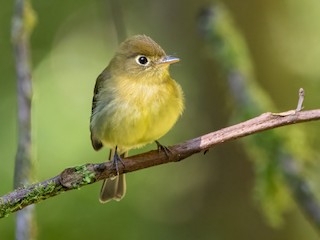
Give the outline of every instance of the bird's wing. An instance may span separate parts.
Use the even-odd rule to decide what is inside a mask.
[[[95,113],[95,110],[97,106],[98,100],[98,96],[100,91],[103,86],[104,81],[111,77],[110,76],[108,69],[106,69],[98,76],[94,89],[94,93],[92,101],[92,109],[90,121],[91,122]],[[95,137],[92,131],[92,126],[91,128],[90,126],[91,136],[91,140],[93,148],[97,151],[102,148],[103,145],[101,141]],[[89,125],[91,126],[91,124]]]

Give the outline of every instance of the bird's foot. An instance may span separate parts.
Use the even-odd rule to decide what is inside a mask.
[[[163,151],[168,158],[171,157],[169,156],[173,154],[173,153],[170,148],[167,147],[161,144],[156,140],[155,142],[157,145],[158,152]]]
[[[120,162],[123,166],[124,168],[125,166],[125,165],[122,159],[118,154],[117,151],[117,147],[113,158],[112,163],[116,171],[117,175],[119,175],[119,164]]]

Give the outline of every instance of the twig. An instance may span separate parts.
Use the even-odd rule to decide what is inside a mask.
[[[305,89],[301,88],[299,90],[299,98],[296,110],[297,112],[302,110],[303,108],[304,94],[305,96],[304,90]]]
[[[15,163],[14,182],[14,187],[16,188],[24,184],[27,184],[31,182],[32,165],[31,152],[32,151],[31,144],[31,107],[32,85],[30,65],[29,42],[29,37],[35,22],[35,16],[30,4],[30,2],[22,0],[16,0],[14,14],[12,21],[12,40],[16,62],[17,84],[18,108],[18,146]],[[32,207],[18,213],[16,220],[16,239],[21,240],[34,238],[35,232],[35,224]]]
[[[164,152],[153,151],[129,157],[123,160],[125,166],[119,165],[119,174],[131,172],[141,169],[171,162],[176,162],[184,159],[194,154],[208,149],[220,144],[266,130],[288,125],[310,121],[320,120],[320,109],[314,110],[302,111],[292,115],[283,116],[270,113],[265,113],[257,117],[241,123],[210,133],[170,147],[172,153],[168,159]],[[57,195],[62,192],[78,188],[101,180],[115,175],[116,171],[111,163],[107,163],[93,164],[89,163],[84,165],[65,169],[63,172],[55,177],[33,185],[18,189],[4,196],[0,197],[0,218],[19,210],[27,206]]]

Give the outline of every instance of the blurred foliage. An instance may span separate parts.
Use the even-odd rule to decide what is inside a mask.
[[[101,205],[98,201],[99,183],[76,191],[72,191],[36,205],[39,225],[39,239],[83,239],[87,238],[146,239],[290,239],[294,240],[319,238],[313,228],[296,207],[285,215],[282,228],[275,230],[266,223],[251,197],[254,181],[254,170],[247,158],[247,148],[256,149],[248,144],[228,143],[214,149],[205,155],[200,154],[180,163],[165,165],[128,174],[128,193],[123,201]],[[38,180],[47,179],[61,172],[64,168],[89,162],[103,162],[109,153],[106,149],[97,153],[92,150],[89,137],[89,122],[92,93],[96,77],[108,63],[117,45],[115,30],[108,1],[97,0],[89,1],[46,1],[34,0],[33,5],[38,17],[37,24],[31,37],[34,87],[33,110],[33,121],[34,155],[37,161]],[[183,87],[186,98],[186,111],[173,129],[160,142],[169,145],[227,126],[235,112],[246,113],[246,109],[235,104],[226,77],[221,70],[221,64],[212,58],[205,42],[199,35],[197,27],[197,17],[200,11],[209,2],[204,0],[194,1],[145,0],[137,1],[122,0],[124,19],[129,35],[143,33],[152,37],[169,53],[180,57],[182,62],[171,68],[172,75]],[[318,18],[320,11],[320,3],[311,0],[301,1],[273,1],[265,2],[250,0],[242,1],[224,0],[247,44],[252,63],[246,65],[254,68],[255,77],[264,92],[268,92],[274,105],[265,105],[260,112],[292,109],[296,106],[298,89],[303,86],[307,94],[304,106],[308,109],[319,107],[320,74],[318,66],[320,31]],[[0,10],[0,73],[0,104],[1,196],[12,189],[13,165],[16,148],[16,100],[14,64],[10,39],[10,29],[13,1],[2,2]],[[301,150],[298,156],[305,154],[304,144],[317,151],[319,143],[319,123],[304,123],[304,129],[296,125],[271,131],[276,133],[303,131],[309,143],[305,142],[304,137],[298,138],[302,143],[292,145],[295,151]],[[13,216],[0,220],[0,239],[13,239]],[[319,165],[315,165],[309,182],[317,189]],[[156,147],[151,145],[129,153],[133,154]],[[309,158],[309,152],[300,159]],[[274,140],[269,137],[267,145]],[[260,134],[256,137],[267,139]]]
[[[199,23],[203,35],[208,42],[208,45],[213,48],[208,50],[221,65],[222,69],[228,80],[230,91],[235,101],[235,106],[233,122],[245,121],[247,119],[252,118],[271,108],[275,112],[275,107],[272,100],[255,79],[254,68],[245,40],[241,34],[237,29],[232,17],[224,5],[220,3],[202,10]],[[245,149],[255,164],[256,181],[255,186],[256,198],[260,203],[265,214],[270,222],[274,226],[279,226],[283,221],[281,215],[293,207],[292,202],[283,171],[282,158],[294,158],[296,161],[296,166],[303,175],[307,167],[316,156],[310,145],[307,134],[303,126],[297,126],[290,131],[269,131],[251,136],[244,139]]]

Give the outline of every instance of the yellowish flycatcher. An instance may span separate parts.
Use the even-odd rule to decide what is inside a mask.
[[[92,113],[90,121],[91,141],[94,149],[98,150],[105,146],[111,148],[109,159],[115,162],[122,159],[118,156],[125,156],[128,150],[140,147],[157,140],[169,131],[182,113],[184,106],[183,93],[179,84],[170,77],[169,70],[169,65],[179,61],[179,58],[168,56],[160,46],[149,37],[142,35],[136,35],[125,40],[119,47],[109,64],[97,78],[94,90],[94,94],[92,104]],[[100,202],[104,203],[113,200],[120,200],[124,197],[126,190],[125,175],[121,174],[112,179],[106,179],[103,184],[100,194]]]

